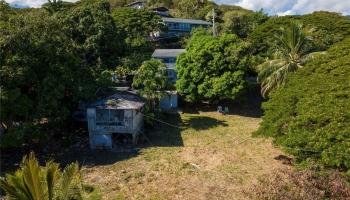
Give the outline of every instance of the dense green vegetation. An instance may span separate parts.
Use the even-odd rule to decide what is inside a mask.
[[[256,27],[248,36],[250,41],[254,46],[255,54],[263,57],[267,56],[272,57],[274,50],[276,46],[274,35],[279,31],[281,27],[286,27],[290,26],[292,22],[297,22],[303,25],[305,33],[313,42],[313,47],[312,45],[314,51],[322,51],[327,49],[333,44],[341,40],[350,35],[350,20],[346,17],[336,13],[326,12],[315,12],[311,14],[300,16],[271,17],[268,21]]]
[[[124,53],[125,43],[110,14],[108,2],[101,1],[96,3],[82,2],[63,10],[52,13],[44,9],[31,9],[27,10],[13,9],[3,2],[2,3],[0,38],[1,92],[1,121],[5,123],[12,133],[17,131],[18,135],[7,134],[1,138],[3,148],[7,147],[16,146],[22,142],[31,143],[34,135],[38,138],[47,138],[43,135],[39,137],[37,132],[46,132],[37,126],[44,120],[50,123],[63,122],[69,117],[79,102],[93,98],[95,92],[98,87],[111,84],[110,78],[106,77],[104,71],[115,67]],[[9,142],[9,138],[16,139],[19,141]],[[34,125],[36,128],[27,128]],[[35,130],[35,134],[30,130]]]
[[[124,53],[126,54],[120,60],[120,67],[131,70],[135,70],[141,66],[142,62],[150,58],[151,54],[155,48],[155,44],[150,41],[150,33],[158,31],[163,28],[159,22],[161,17],[147,10],[140,10],[128,8],[118,8],[113,10],[112,15],[117,28],[120,29],[125,39],[125,43],[126,47]]]
[[[167,81],[167,70],[166,65],[159,60],[154,59],[150,59],[152,60],[145,61],[142,65],[137,71],[133,82],[133,87],[138,88],[139,88],[139,92],[143,95],[145,95],[148,99],[153,100],[158,99],[162,94],[162,93],[166,88],[168,84]]]
[[[250,60],[248,55],[249,47],[248,43],[239,39],[236,35],[230,34],[221,36],[216,38],[202,31],[195,32],[187,45],[187,52],[179,56],[176,65],[178,73],[178,80],[176,83],[177,90],[187,101],[194,102],[206,99],[212,100],[215,99],[234,99],[243,91],[246,85],[245,77],[248,70]]]
[[[54,121],[62,121],[70,114],[75,102],[90,98],[99,85],[100,76],[103,71],[117,64],[117,56],[121,54],[123,42],[117,40],[119,34],[109,13],[107,2],[102,2],[97,4],[78,5],[62,13],[51,15],[43,10],[20,13],[9,18],[5,23],[6,29],[1,29],[0,42],[1,87],[2,91],[1,95],[2,107],[1,112],[2,120],[10,122],[23,121],[30,121],[44,117]]]
[[[315,56],[323,54],[323,52],[318,52],[310,53],[311,50],[310,47],[311,40],[306,37],[302,30],[302,26],[299,24],[292,24],[286,29],[282,27],[280,33],[275,36],[276,41],[277,45],[277,50],[275,54],[275,58],[272,60],[268,60],[257,67],[259,72],[258,78],[261,83],[261,92],[264,97],[267,97],[268,94],[279,87],[283,86],[287,80],[287,76],[289,73],[297,71],[299,68],[303,68],[306,63],[315,58]]]
[[[78,164],[74,163],[66,166],[62,173],[58,164],[51,161],[47,162],[45,166],[40,166],[38,161],[34,155],[34,152],[29,155],[24,157],[19,170],[18,170],[13,174],[8,174],[5,178],[0,180],[0,188],[6,192],[8,199],[13,200],[66,200],[70,199],[85,200],[94,200],[101,199],[100,195],[94,189],[83,184],[81,175]]]
[[[317,163],[313,166],[337,168],[343,171],[348,171],[350,168],[350,142],[349,144],[350,132],[350,96],[350,39],[346,39],[328,50],[327,54],[320,57],[295,73],[290,75],[286,84],[271,95],[270,100],[263,105],[265,113],[261,127],[257,134],[275,137],[276,143],[281,145],[299,161],[310,163]]]
[[[252,12],[242,8],[238,6],[224,5],[218,5],[211,1],[207,0],[147,0],[147,8],[151,8],[164,6],[170,9],[170,14],[175,17],[185,18],[206,19],[211,14],[213,9],[215,9],[217,13],[218,21],[223,17],[223,14],[229,11],[241,11]],[[111,4],[112,8],[117,8],[124,7],[135,0],[109,0],[110,4]]]

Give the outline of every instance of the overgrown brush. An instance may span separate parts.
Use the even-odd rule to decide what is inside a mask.
[[[317,59],[298,71],[290,75],[286,84],[271,94],[270,99],[262,105],[265,112],[261,126],[256,135],[261,135],[273,137],[275,143],[282,146],[286,151],[294,156],[297,162],[301,163],[305,166],[311,166],[315,169],[321,170],[331,168],[350,174],[350,76],[350,37],[330,49],[327,54]]]
[[[313,200],[328,199],[333,200],[344,199],[350,199],[350,187],[348,181],[337,172],[334,172],[330,174],[321,174],[311,171],[307,170],[303,171],[297,171],[281,170],[269,175],[267,175],[260,178],[257,184],[253,185],[248,192],[253,199],[268,200],[301,200],[299,199],[308,200]]]

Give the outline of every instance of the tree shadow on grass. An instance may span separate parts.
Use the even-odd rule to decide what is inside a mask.
[[[252,85],[248,87],[248,88],[242,96],[235,101],[230,104],[229,105],[229,114],[232,115],[236,115],[255,118],[259,118],[263,115],[262,104],[264,101],[263,97],[261,96],[260,87],[257,85]]]
[[[149,142],[149,146],[172,147],[179,147],[184,146],[182,136],[182,132],[186,129],[191,128],[198,131],[202,130],[206,130],[217,127],[222,126],[229,126],[225,121],[217,120],[217,119],[205,116],[191,116],[185,119],[181,119],[181,116],[178,114],[172,114],[170,115],[165,115],[160,122],[157,124],[155,129],[147,131],[147,135]]]
[[[157,120],[153,129],[148,129],[146,132],[146,136],[148,140],[148,145],[151,146],[169,147],[184,146],[183,141],[181,134],[182,130],[184,129],[183,124],[181,117],[178,113],[174,113],[176,114],[165,114],[158,122]]]
[[[199,131],[200,130],[205,130],[221,126],[223,126],[225,127],[229,125],[224,121],[209,117],[203,116],[191,116],[183,122],[186,127],[188,128],[192,128]]]
[[[201,112],[216,112],[220,105],[223,109],[228,106],[229,111],[228,115],[237,115],[246,117],[259,118],[263,115],[263,112],[261,106],[264,101],[260,93],[260,87],[257,85],[250,85],[245,92],[241,94],[238,98],[234,100],[230,99],[213,101],[214,102],[201,102],[194,104],[183,103],[183,112],[191,114],[198,114]]]

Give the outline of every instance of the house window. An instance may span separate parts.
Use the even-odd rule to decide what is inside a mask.
[[[191,30],[191,28],[190,24],[182,23],[180,25],[180,29],[186,31]]]
[[[170,31],[171,30],[176,30],[180,29],[180,25],[177,23],[169,23],[167,24]]]
[[[96,112],[96,125],[105,126],[124,126],[124,110],[120,110],[102,109],[97,109]]]
[[[175,70],[169,69],[168,71],[167,69],[168,79],[170,82],[175,82],[177,78],[177,74]]]
[[[162,61],[165,63],[175,63],[176,62],[176,58],[172,57],[165,57],[167,58],[163,58]]]
[[[171,57],[170,59],[169,57],[169,63],[175,63],[176,62],[176,58]]]

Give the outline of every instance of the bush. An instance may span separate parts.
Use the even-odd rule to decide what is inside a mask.
[[[240,39],[235,35],[231,34],[223,35],[219,37],[213,37],[200,29],[194,32],[186,48],[187,51],[179,56],[176,62],[176,67],[178,74],[178,79],[176,83],[176,88],[180,95],[188,102],[198,102],[203,100],[234,99],[238,97],[246,88],[247,84],[246,80],[247,72],[250,66],[249,45],[248,43]]]
[[[99,192],[92,187],[82,184],[82,176],[77,162],[66,166],[62,171],[58,164],[51,161],[47,162],[45,166],[41,166],[33,153],[24,157],[20,167],[14,174],[6,174],[6,177],[0,179],[0,188],[4,190],[8,199],[17,200],[49,200],[54,199],[61,200],[59,199],[92,200],[97,200],[101,199]]]
[[[274,138],[275,143],[283,146],[285,150],[295,156],[296,160],[305,164],[314,163],[319,169],[330,168],[335,168],[350,173],[350,99],[350,37],[330,49],[326,55],[309,64],[297,72],[290,75],[285,86],[272,93],[270,99],[262,105],[265,112],[260,129],[257,131],[257,135],[261,135],[270,136]]]
[[[301,199],[306,200],[331,199],[350,199],[350,189],[349,185],[346,180],[338,173],[326,174],[319,174],[315,172],[311,171],[289,171],[285,170],[283,171],[277,171],[273,174],[264,176],[260,178],[257,184],[253,185],[249,193],[254,199],[269,200],[297,200]]]
[[[41,144],[46,142],[48,138],[46,134],[42,132],[41,128],[37,125],[33,125],[29,123],[24,123],[23,125],[12,127],[0,138],[0,147],[1,149],[5,149],[21,147],[24,145],[35,144]]]

